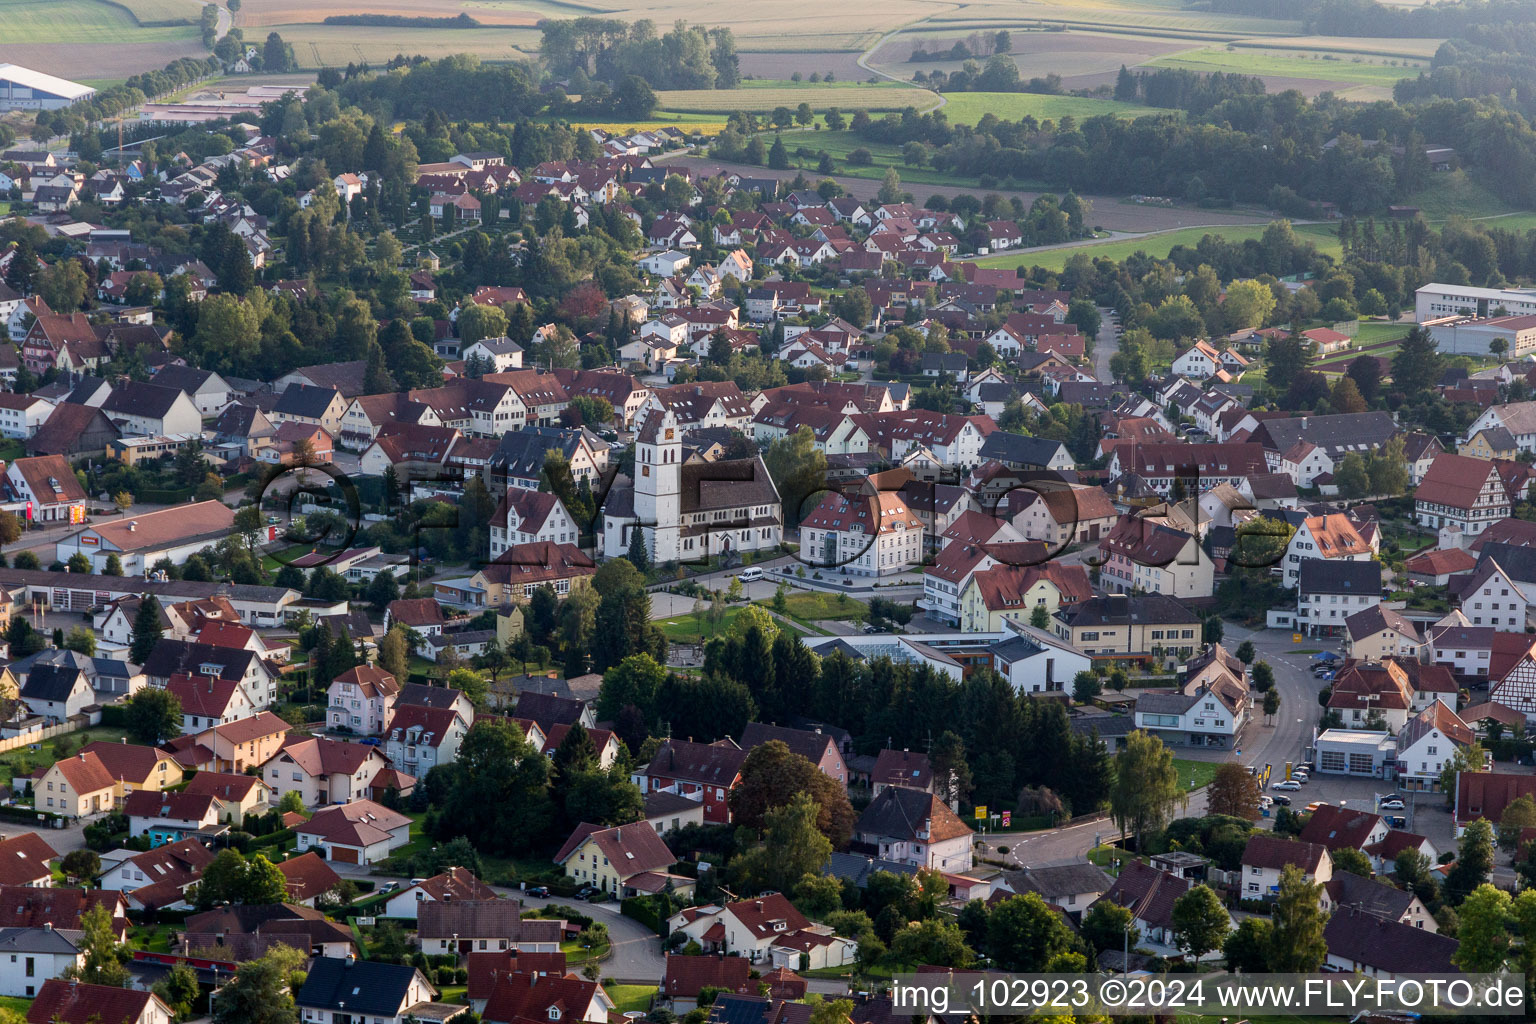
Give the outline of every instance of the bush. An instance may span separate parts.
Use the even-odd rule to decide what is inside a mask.
[[[872,165],[873,161],[872,155],[868,149],[863,147],[859,147],[850,152],[847,158],[847,162],[851,165],[860,166],[867,166]]]

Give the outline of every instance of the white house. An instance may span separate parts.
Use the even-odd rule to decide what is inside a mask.
[[[994,669],[1020,693],[1052,693],[1071,692],[1072,683],[1079,672],[1092,670],[1092,658],[1066,641],[1045,630],[1038,629],[1018,620],[1004,617],[1004,628],[1011,635],[989,647]]]
[[[671,277],[690,265],[691,258],[689,254],[670,249],[646,256],[639,261],[640,268],[650,274],[661,277]]]
[[[1279,890],[1281,873],[1287,867],[1293,866],[1299,868],[1311,882],[1326,883],[1332,876],[1332,859],[1326,847],[1319,844],[1288,840],[1265,833],[1251,836],[1241,856],[1242,896],[1254,899],[1275,895]]]
[[[1322,559],[1332,561],[1370,561],[1375,553],[1373,546],[1363,538],[1348,517],[1341,512],[1306,518],[1298,528],[1288,544],[1282,564],[1284,571],[1281,581],[1285,587],[1294,589],[1299,584],[1302,562],[1306,559]]]
[[[1469,747],[1476,742],[1475,733],[1446,704],[1437,699],[1428,708],[1412,718],[1397,737],[1397,771],[1405,790],[1435,791],[1439,789],[1441,772],[1457,751]]]
[[[854,830],[854,840],[879,849],[878,858],[928,869],[961,874],[973,868],[972,830],[940,799],[928,792],[892,785],[881,791],[860,815]]]

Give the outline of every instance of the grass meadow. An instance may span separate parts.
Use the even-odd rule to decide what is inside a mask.
[[[1267,224],[1249,225],[1232,225],[1210,228],[1188,228],[1150,233],[1129,238],[1100,242],[1088,242],[1078,245],[1032,252],[1028,251],[979,258],[973,262],[983,267],[1002,268],[1037,265],[1050,270],[1061,270],[1072,256],[1082,253],[1094,258],[1102,257],[1120,261],[1140,251],[1155,257],[1166,257],[1173,248],[1180,245],[1195,247],[1205,235],[1216,235],[1233,242],[1261,238]],[[1337,256],[1342,252],[1334,225],[1325,224],[1305,224],[1294,226],[1297,234],[1317,245],[1320,251]]]

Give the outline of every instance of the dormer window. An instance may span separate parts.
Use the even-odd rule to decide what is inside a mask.
[[[548,1011],[548,1019],[552,1021],[559,1021],[561,1018],[561,1013],[558,1007],[551,1006]]]

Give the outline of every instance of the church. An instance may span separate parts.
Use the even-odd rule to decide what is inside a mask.
[[[783,518],[780,497],[761,458],[708,461],[697,458],[685,461],[678,417],[671,409],[651,410],[635,436],[634,480],[615,482],[604,505],[602,550],[607,559],[627,555],[633,530],[641,529],[652,564],[699,561],[718,555],[775,549],[783,539]]]

